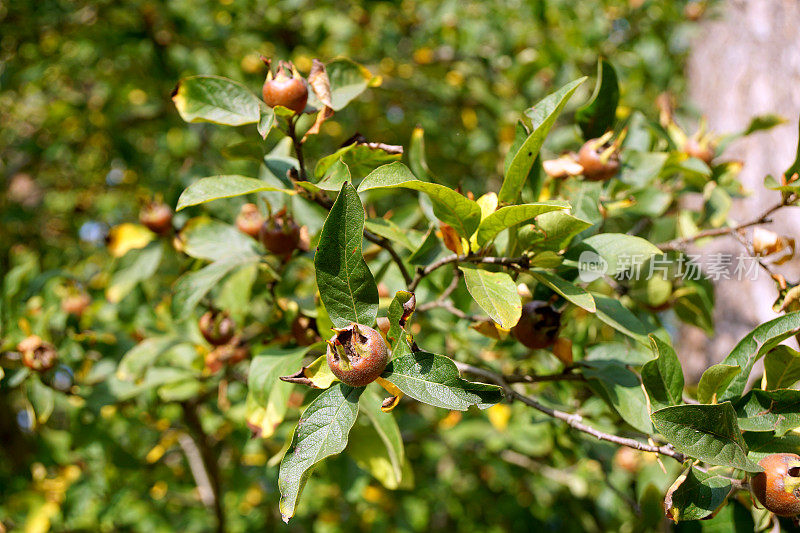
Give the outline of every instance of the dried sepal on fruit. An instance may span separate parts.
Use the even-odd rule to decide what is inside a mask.
[[[587,140],[578,152],[577,162],[583,169],[583,176],[590,181],[605,181],[616,175],[620,168],[619,153],[619,148],[624,135],[620,135],[613,143],[609,142],[614,132],[608,132],[603,137]]]
[[[344,383],[351,386],[358,387],[365,386],[378,378],[385,369],[389,360],[389,350],[379,332],[367,326],[352,323],[345,328],[335,329],[335,335],[327,342],[328,346],[326,358],[329,366],[334,375]]]

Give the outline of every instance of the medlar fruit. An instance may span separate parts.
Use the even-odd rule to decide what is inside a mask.
[[[233,338],[236,327],[234,322],[230,317],[227,312],[219,312],[214,310],[210,310],[200,317],[198,324],[200,331],[204,338],[211,344],[215,346],[223,345],[227,343]]]
[[[683,152],[690,156],[701,160],[708,164],[710,164],[715,155],[714,149],[711,145],[711,143],[706,140],[701,140],[699,141],[693,137],[687,139],[682,148]]]
[[[239,230],[246,234],[250,235],[251,237],[258,238],[261,227],[264,222],[264,218],[258,210],[257,205],[250,203],[245,203],[241,208],[236,220],[236,225]]]
[[[592,139],[586,142],[581,148],[578,153],[578,162],[583,168],[583,174],[586,179],[592,181],[603,181],[611,178],[618,172],[620,165],[618,152],[615,146],[606,146],[605,139],[601,137],[597,139]]]
[[[139,217],[142,224],[155,233],[160,235],[166,233],[172,229],[172,223],[173,213],[170,207],[161,202],[149,202],[141,211]]]
[[[234,365],[250,356],[250,349],[248,343],[243,339],[239,337],[234,337],[229,343],[218,346],[205,356],[205,365],[208,371],[213,374],[218,372],[226,365]]]
[[[298,114],[303,112],[306,106],[308,95],[307,83],[302,77],[291,62],[280,61],[277,73],[273,76],[271,68],[268,72],[267,77],[262,88],[263,101],[270,107],[281,106],[289,109]],[[265,63],[270,66],[269,60],[262,58]]]
[[[73,293],[66,295],[61,302],[61,307],[63,311],[69,314],[80,317],[91,303],[91,297],[86,292],[82,292]]]
[[[367,326],[351,323],[351,325],[341,329],[333,329],[336,333],[327,343],[327,362],[333,374],[345,384],[355,387],[363,387],[377,379],[385,369],[389,360],[389,351],[379,332]]]
[[[30,335],[24,339],[17,345],[17,349],[22,355],[22,362],[28,368],[37,372],[44,372],[52,368],[56,363],[58,356],[54,346],[35,335]]]
[[[277,255],[289,255],[299,247],[301,238],[301,229],[290,216],[275,216],[264,222],[261,227],[259,234],[259,238],[267,250]]]
[[[800,456],[790,453],[777,453],[766,456],[757,463],[765,470],[752,476],[750,484],[753,492],[759,501],[764,507],[778,516],[791,517],[800,514]]]
[[[521,343],[530,349],[542,349],[550,347],[555,343],[560,324],[560,313],[551,306],[545,302],[535,300],[524,304],[519,322],[511,330],[512,335]]]

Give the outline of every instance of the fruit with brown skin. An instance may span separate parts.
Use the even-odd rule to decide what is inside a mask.
[[[296,343],[300,346],[308,346],[320,340],[320,338],[316,330],[316,322],[314,318],[309,317],[302,315],[298,315],[292,322],[291,327],[292,335]]]
[[[299,247],[301,238],[301,228],[290,217],[282,216],[275,216],[263,223],[260,230],[259,235],[260,240],[267,250],[277,255],[286,255],[290,254]]]
[[[250,356],[250,350],[249,346],[245,340],[239,337],[235,337],[228,343],[217,347],[205,356],[205,365],[207,370],[213,374],[218,372],[226,365],[230,366],[234,365]]]
[[[590,139],[582,146],[578,153],[578,162],[583,168],[583,174],[586,179],[592,181],[603,181],[611,178],[618,172],[620,165],[618,153],[616,149],[606,145],[602,137],[598,139]]]
[[[777,453],[766,456],[757,463],[765,470],[752,476],[750,483],[753,492],[764,507],[778,516],[790,517],[800,515],[800,456],[790,453]]]
[[[545,302],[535,300],[524,304],[519,322],[511,330],[512,335],[521,343],[530,349],[542,349],[550,347],[555,343],[560,324],[560,313],[551,306]]]
[[[683,152],[690,156],[701,160],[708,164],[710,164],[714,157],[715,152],[709,141],[699,141],[693,137],[687,139],[682,148]]]
[[[17,345],[17,349],[22,355],[22,361],[25,366],[37,372],[43,372],[48,370],[54,366],[58,358],[56,350],[54,346],[35,335],[30,335],[24,339]]]
[[[85,292],[80,292],[69,294],[64,297],[61,302],[61,307],[63,311],[69,314],[80,317],[91,303],[91,297]]]
[[[258,210],[257,205],[250,203],[245,203],[241,208],[236,220],[236,225],[239,230],[246,234],[250,235],[251,237],[258,238],[261,227],[264,222],[264,218]]]
[[[289,109],[298,114],[304,111],[308,97],[308,89],[306,81],[302,78],[292,64],[281,61],[275,76],[270,69],[262,89],[263,101],[270,107],[281,106]],[[265,62],[269,66],[269,60],[262,58]]]
[[[172,223],[173,213],[170,207],[161,202],[149,202],[140,212],[140,222],[153,232],[160,235],[166,233],[172,229]]]
[[[200,331],[204,338],[211,344],[215,346],[220,346],[226,344],[233,338],[236,327],[234,322],[230,317],[227,312],[219,312],[214,310],[210,310],[200,317],[198,324]]]
[[[334,329],[335,335],[328,341],[327,356],[327,362],[334,375],[346,384],[355,387],[365,386],[378,378],[385,369],[389,361],[389,351],[379,332],[367,326],[352,323],[348,326],[340,329]]]

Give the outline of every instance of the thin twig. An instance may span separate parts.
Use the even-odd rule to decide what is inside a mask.
[[[700,232],[692,236],[679,238],[664,242],[657,245],[662,251],[667,251],[678,250],[691,243],[704,238],[722,236],[736,233],[743,229],[753,226],[764,224],[771,222],[770,215],[781,208],[792,202],[793,195],[769,208],[757,218],[745,223],[730,227],[707,229]]]
[[[453,263],[474,263],[495,264],[517,268],[526,269],[529,267],[529,257],[523,256],[513,258],[470,255],[462,255],[454,254],[440,259],[423,268],[418,268],[415,277],[408,287],[409,291],[413,292],[424,277],[441,267]]]
[[[213,508],[217,521],[217,533],[223,533],[226,529],[226,523],[224,507],[222,500],[221,476],[215,453],[208,436],[204,431],[197,412],[197,405],[193,402],[182,402],[184,421],[194,435],[193,441],[202,460],[206,479],[213,495]],[[203,489],[201,489],[201,498],[203,498]],[[201,484],[198,480],[198,489]]]
[[[303,153],[302,142],[298,141],[296,134],[296,121],[300,119],[298,114],[296,117],[289,120],[288,130],[287,133],[291,140],[295,150],[296,157],[298,161],[299,171],[299,181],[308,181],[308,177],[306,172]]]
[[[491,371],[463,363],[455,362],[460,371],[466,372],[483,377],[501,386],[509,399],[519,401],[549,416],[566,422],[572,428],[593,436],[601,440],[643,451],[655,453],[671,457],[682,463],[688,458],[683,454],[678,452],[670,445],[656,446],[644,443],[631,438],[622,437],[600,431],[584,423],[580,415],[566,412],[551,408],[541,404],[535,400],[514,390],[502,376]]]

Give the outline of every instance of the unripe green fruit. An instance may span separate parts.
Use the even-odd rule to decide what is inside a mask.
[[[754,494],[764,507],[778,516],[792,517],[800,514],[800,456],[790,453],[779,453],[766,456],[757,463],[765,470],[751,477],[751,487]]]
[[[531,349],[542,349],[550,347],[555,343],[560,325],[560,313],[547,303],[540,301],[531,301],[523,306],[521,317],[517,325],[512,328],[511,333],[519,342]]]
[[[353,323],[343,329],[335,329],[335,334],[328,343],[327,356],[327,362],[333,374],[345,384],[355,387],[363,387],[377,379],[385,369],[389,361],[389,351],[379,332],[369,327]]]

